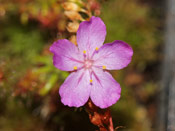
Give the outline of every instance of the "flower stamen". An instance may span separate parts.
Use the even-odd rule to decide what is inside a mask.
[[[99,49],[100,48],[96,47],[95,50],[98,51]]]
[[[72,67],[75,69],[73,70],[77,70],[77,66]]]
[[[85,51],[84,49],[83,54],[86,54],[86,50]]]
[[[92,81],[94,80],[90,79],[90,83],[94,82]]]
[[[106,66],[103,65],[102,68],[104,71],[106,68]]]

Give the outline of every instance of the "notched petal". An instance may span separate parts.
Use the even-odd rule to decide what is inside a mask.
[[[82,106],[88,101],[90,92],[90,86],[89,81],[90,79],[88,71],[84,71],[83,69],[76,72],[71,73],[65,81],[61,86],[59,91],[60,97],[61,95],[61,100],[64,105],[67,105],[71,107],[78,107]]]
[[[55,67],[61,70],[68,71],[73,71],[75,66],[76,67],[78,68],[82,66],[83,57],[79,52],[77,47],[72,43],[66,39],[61,39],[63,40],[59,40],[53,43],[54,44],[50,47],[50,51],[54,54],[53,59],[53,63]]]
[[[95,69],[93,75],[93,84],[91,90],[90,97],[94,104],[99,107],[102,108],[106,108],[114,104],[119,100],[121,92],[121,90],[120,86],[107,71],[104,71],[100,69]]]
[[[117,70],[121,69],[125,67],[130,63],[132,58],[133,52],[132,48],[126,43],[122,41],[118,40],[117,40],[112,43],[108,43],[103,45],[99,50],[98,53],[95,54],[93,58],[95,62],[94,65],[101,67],[102,66],[106,66],[106,69],[111,70]]]
[[[81,22],[79,28],[77,32],[77,40],[78,46],[81,52],[83,52],[85,50],[87,51],[90,56],[91,56],[93,52],[94,52],[97,47],[100,48],[102,45],[105,39],[106,35],[106,27],[102,20],[98,17],[93,17],[95,16],[91,17],[90,21],[87,21]]]

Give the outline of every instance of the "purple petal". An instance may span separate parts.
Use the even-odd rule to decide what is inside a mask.
[[[84,53],[83,52],[85,49],[89,54],[87,55],[91,55],[97,46],[99,49],[102,45],[105,39],[106,33],[106,27],[102,20],[98,17],[93,17],[95,16],[91,17],[90,21],[85,21],[81,23],[77,32],[77,40],[78,46],[80,50],[80,52]]]
[[[61,100],[64,105],[67,105],[71,107],[78,107],[82,106],[88,101],[90,93],[90,82],[89,72],[82,69],[76,72],[71,73],[65,81],[61,86],[59,91],[60,97],[61,95]]]
[[[118,40],[117,40],[112,43],[104,44],[94,56],[93,58],[95,62],[94,65],[97,66],[101,67],[104,66],[109,70],[114,70],[121,69],[125,67],[130,63],[132,58],[133,52],[132,48],[126,43],[122,41]]]
[[[53,43],[54,44],[50,47],[50,51],[54,54],[53,61],[53,63],[55,67],[61,70],[68,71],[73,71],[75,66],[78,68],[80,68],[82,65],[83,57],[79,52],[77,47],[72,43],[66,39],[61,39],[63,40],[59,40]]]
[[[121,90],[120,86],[107,71],[104,71],[100,69],[95,69],[94,72],[92,80],[93,80],[92,86],[91,89],[90,97],[94,104],[100,107],[101,108],[106,108],[114,104],[119,100],[120,96]]]

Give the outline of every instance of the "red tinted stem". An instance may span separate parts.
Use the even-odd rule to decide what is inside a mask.
[[[86,111],[88,112],[90,121],[91,121],[91,123],[99,127],[99,131],[114,131],[112,119],[111,114],[109,108],[105,109],[102,109],[94,105],[91,100],[89,100],[86,105],[85,108],[86,106]]]

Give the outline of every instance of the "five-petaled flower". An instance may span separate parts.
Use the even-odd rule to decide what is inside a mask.
[[[71,107],[79,107],[84,105],[88,101],[89,97],[95,105],[101,108],[106,108],[117,102],[120,98],[121,90],[120,86],[108,72],[108,70],[117,70],[121,69],[125,67],[130,63],[133,53],[132,48],[126,43],[122,41],[118,40],[111,43],[103,44],[106,34],[106,29],[105,25],[102,20],[98,17],[93,16],[89,21],[85,21],[81,23],[77,32],[77,39],[78,47],[66,39],[62,39],[55,42],[53,44],[50,48],[50,51],[54,54],[53,59],[53,63],[55,67],[61,70],[66,71],[73,71],[67,78],[61,86],[59,90],[59,95],[60,93],[62,103]]]

